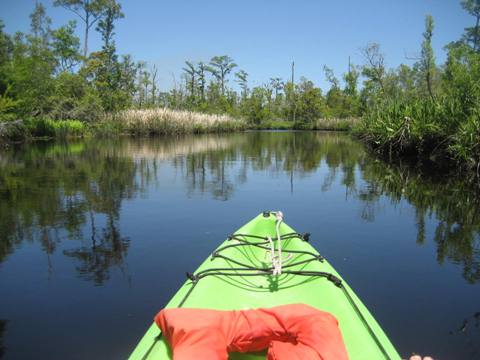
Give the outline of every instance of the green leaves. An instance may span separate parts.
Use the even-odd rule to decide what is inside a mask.
[[[52,48],[59,65],[61,71],[72,71],[75,66],[80,63],[82,58],[80,54],[80,39],[75,34],[76,22],[70,20],[68,24],[57,29],[52,32]]]

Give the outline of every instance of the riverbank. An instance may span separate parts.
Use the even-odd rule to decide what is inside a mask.
[[[300,121],[295,121],[297,122],[283,120],[269,121],[265,121],[259,124],[251,125],[253,124],[248,125],[249,129],[264,130],[307,130],[330,131],[350,131],[360,122],[360,118],[320,118],[311,123],[307,123]]]
[[[167,135],[173,135],[207,133],[217,133],[250,130],[312,130],[349,131],[361,120],[353,118],[340,119],[336,118],[323,118],[310,123],[287,121],[283,120],[271,121],[266,121],[259,124],[255,124],[244,119],[225,115],[212,114],[163,108],[153,109],[135,109],[122,111],[115,114],[104,115],[100,120],[92,122],[84,122],[76,120],[59,120],[55,121],[50,119],[35,118],[24,121],[20,120],[0,123],[0,142],[7,143],[21,142],[38,139],[61,139],[91,136],[98,136],[111,137],[123,135],[138,136]]]
[[[407,159],[414,162],[430,162],[447,169],[457,167],[468,173],[480,178],[480,111],[465,119],[452,121],[453,116],[448,116],[449,103],[438,101],[416,102],[418,103],[393,103],[374,108],[361,118],[322,118],[310,123],[280,120],[263,122],[256,124],[245,119],[229,116],[163,108],[126,110],[113,114],[105,115],[95,122],[84,122],[76,120],[54,120],[38,118],[0,123],[0,143],[7,144],[36,140],[63,139],[97,136],[102,137],[172,135],[233,132],[247,130],[296,130],[345,131],[361,139],[369,148],[388,159],[394,157]]]
[[[454,103],[448,99],[439,98],[434,100],[416,101],[393,101],[381,104],[364,115],[362,119],[353,129],[353,134],[361,139],[364,143],[375,151],[385,156],[405,158],[421,162],[432,162],[445,167],[455,167],[456,171],[460,170],[480,177],[480,109],[471,107],[468,111],[461,112],[456,109]]]
[[[113,137],[123,135],[141,136],[162,135],[170,135],[229,132],[245,130],[247,126],[246,122],[241,119],[236,119],[227,115],[205,114],[196,112],[175,110],[164,108],[157,109],[129,110],[103,116],[100,120],[89,123],[76,120],[56,120],[37,118],[0,123],[0,143],[16,143],[40,139],[63,139],[96,136]]]

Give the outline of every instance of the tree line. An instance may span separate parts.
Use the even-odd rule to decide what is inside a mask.
[[[422,42],[419,54],[412,57],[415,61],[414,66],[400,65],[396,70],[386,70],[383,55],[375,48],[370,48],[366,54],[372,73],[371,79],[365,83],[362,92],[369,94],[369,105],[356,132],[380,152],[389,154],[412,155],[418,159],[459,166],[480,177],[480,26],[480,0],[463,0],[460,5],[473,17],[473,26],[466,27],[461,38],[446,45],[447,58],[444,64],[437,64],[431,41],[434,34],[434,19],[430,16],[426,16]]]
[[[423,40],[418,53],[406,60],[413,65],[402,64],[396,68],[388,68],[380,44],[370,43],[361,49],[363,64],[349,64],[347,71],[339,76],[326,65],[322,69],[330,88],[324,92],[310,80],[303,77],[297,80],[274,77],[261,86],[249,87],[249,74],[238,66],[229,55],[219,55],[205,61],[185,61],[180,77],[169,91],[160,91],[158,83],[158,68],[136,60],[130,55],[118,55],[115,43],[115,26],[124,16],[120,2],[113,0],[55,0],[54,5],[69,11],[76,18],[55,30],[43,4],[37,3],[30,17],[31,28],[29,33],[7,34],[0,22],[0,121],[45,117],[55,120],[70,119],[92,122],[107,114],[130,108],[166,107],[211,113],[224,113],[243,118],[254,125],[277,120],[307,125],[321,118],[364,118],[360,132],[371,143],[400,149],[423,148],[434,148],[443,136],[455,134],[467,141],[469,136],[480,128],[478,117],[480,72],[479,68],[480,36],[479,26],[480,12],[480,0],[463,0],[460,5],[473,17],[472,26],[466,28],[463,37],[446,45],[447,61],[443,64],[437,64],[432,46],[434,31],[434,18],[426,16]],[[94,30],[102,40],[101,49],[90,52],[89,41]],[[77,21],[84,31],[83,44],[76,35]],[[469,156],[463,149],[465,158]]]
[[[55,0],[54,5],[70,10],[83,24],[85,31],[83,49],[80,40],[76,35],[77,20],[72,20],[57,29],[51,27],[52,22],[42,3],[36,3],[34,10],[30,15],[31,24],[29,33],[16,32],[12,35],[5,33],[3,22],[0,22],[0,120],[11,120],[19,118],[46,117],[56,120],[65,119],[74,119],[86,121],[93,121],[99,118],[102,113],[116,111],[133,106],[133,101],[137,88],[137,80],[140,64],[129,55],[120,56],[117,52],[114,38],[116,21],[124,17],[120,4],[114,0]],[[93,29],[101,36],[102,45],[100,50],[89,52],[88,41]]]

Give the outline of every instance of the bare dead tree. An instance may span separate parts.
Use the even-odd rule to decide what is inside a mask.
[[[366,64],[363,68],[363,75],[378,83],[382,90],[385,90],[384,82],[385,72],[385,64],[384,55],[380,51],[380,45],[377,43],[369,43],[365,47],[361,49],[361,53],[366,61]]]

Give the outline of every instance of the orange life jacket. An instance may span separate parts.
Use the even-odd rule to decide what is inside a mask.
[[[268,308],[263,308],[251,310],[227,311],[222,311],[203,309],[179,308],[162,309],[155,317],[155,321],[162,331],[163,335],[171,347],[174,360],[227,360],[229,352],[254,352],[267,349],[267,360],[347,360],[348,356],[338,325],[338,321],[333,315],[303,304],[292,304]]]

